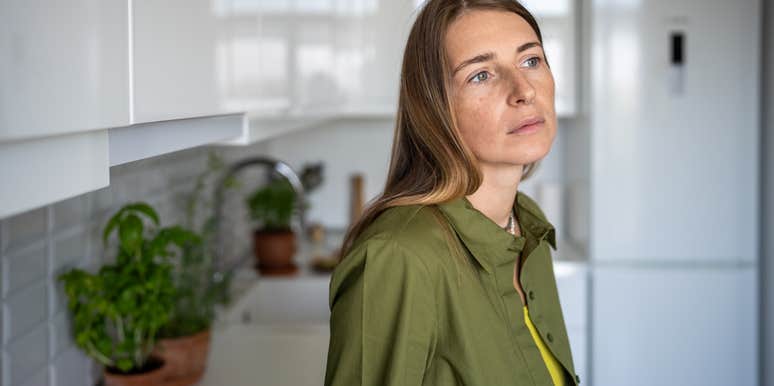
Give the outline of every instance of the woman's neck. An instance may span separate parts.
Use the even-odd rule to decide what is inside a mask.
[[[493,167],[481,166],[482,169],[483,179],[481,186],[472,194],[467,196],[467,198],[475,208],[484,214],[494,222],[502,227],[507,225],[513,206],[523,168],[520,166],[498,167]]]

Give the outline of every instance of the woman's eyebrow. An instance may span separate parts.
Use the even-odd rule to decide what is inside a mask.
[[[493,52],[486,52],[475,56],[462,62],[453,70],[452,76],[456,75],[456,73],[466,66],[472,64],[485,62],[494,59],[497,55]],[[516,52],[520,53],[530,48],[537,46],[542,48],[542,45],[538,42],[534,41],[523,44],[517,48]]]

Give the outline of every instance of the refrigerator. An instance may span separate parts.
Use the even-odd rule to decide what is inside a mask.
[[[591,371],[586,378],[592,386],[749,386],[758,385],[759,313],[758,307],[759,227],[759,105],[761,0],[587,0],[586,16],[589,23],[588,71],[590,76],[588,106],[590,153],[589,187],[590,337]]]

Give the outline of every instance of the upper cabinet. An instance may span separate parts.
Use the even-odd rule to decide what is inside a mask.
[[[0,106],[0,142],[93,130],[130,124],[129,91],[129,69],[128,9],[126,0],[76,0],[64,2],[52,1],[9,0],[0,2]]]
[[[233,113],[238,111],[225,103],[221,95],[223,91],[219,86],[219,82],[224,80],[221,65],[216,59],[218,54],[217,18],[216,11],[210,0],[135,0],[130,2],[132,8],[131,25],[132,80],[133,84],[132,106],[133,110],[132,123],[139,123]]]
[[[234,109],[248,111],[252,116],[307,115],[352,111],[359,107],[371,112],[375,106],[395,107],[401,54],[414,5],[414,1],[335,0],[295,1],[217,1],[218,25],[217,61],[225,105]]]
[[[53,0],[7,0],[0,3],[0,182],[0,218],[107,186],[110,166],[237,137],[244,131],[243,114],[234,114],[220,103],[215,62],[216,24],[211,6],[207,1],[95,0],[76,0],[64,2]]]
[[[283,127],[303,125],[320,118],[349,116],[391,118],[396,111],[403,47],[421,1],[413,0],[103,0],[77,0],[64,6],[52,1],[8,0],[0,5],[0,58],[0,141],[161,121],[247,112],[255,134],[246,132],[242,143],[248,143],[269,131],[282,132]],[[571,0],[525,0],[524,5],[534,13],[542,29],[545,49],[556,80],[556,111],[561,117],[576,113],[576,2]]]
[[[219,69],[223,104],[233,109],[247,112],[250,121],[244,136],[229,143],[246,144],[291,130],[315,126],[320,120],[353,116],[368,118],[389,119],[393,117],[397,106],[399,77],[403,46],[410,27],[416,5],[413,0],[359,0],[253,1],[217,1],[218,24],[217,63]]]
[[[577,75],[579,71],[577,49],[579,32],[578,23],[578,2],[574,0],[521,0],[520,2],[531,12],[536,19],[540,28],[545,52],[555,80],[555,106],[557,115],[561,117],[574,116],[577,112]]]
[[[416,1],[410,0],[373,1],[349,0],[350,5],[344,7],[339,16],[342,20],[338,25],[336,41],[338,64],[335,68],[339,86],[344,92],[345,97],[341,109],[346,114],[355,114],[394,115],[397,107],[400,74],[404,46],[415,16]]]

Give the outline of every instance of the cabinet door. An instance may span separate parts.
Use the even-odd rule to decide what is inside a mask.
[[[51,136],[33,140],[14,141],[0,144],[0,219],[54,202],[108,186],[109,180],[108,130],[93,130],[93,131]]]
[[[594,369],[591,383],[596,386],[677,386],[692,385],[715,386],[755,386],[758,372],[757,359],[757,270],[752,266],[681,266],[660,268],[642,267],[598,267],[593,270],[592,311],[592,365]]]
[[[337,62],[335,42],[336,31],[338,18],[335,0],[315,0],[309,1],[295,2],[291,15],[292,41],[291,66],[293,93],[293,106],[289,115],[329,115],[335,113],[340,104],[343,94],[336,76]]]
[[[173,119],[197,117],[235,112],[223,103],[221,96],[222,91],[218,86],[219,75],[216,57],[216,13],[218,9],[208,0],[136,0],[132,2],[133,8],[132,22],[133,40],[133,123],[140,123]]]
[[[218,5],[216,62],[220,76],[219,81],[222,104],[229,110],[247,111],[251,117],[283,117],[292,106],[292,84],[295,80],[293,56],[294,51],[292,38],[294,22],[290,16],[292,9],[290,0],[278,0],[274,1],[253,1],[222,2]]]
[[[349,27],[355,30],[353,38],[344,43],[357,47],[353,72],[340,75],[343,80],[347,74],[352,81],[342,110],[346,112],[359,112],[394,115],[397,105],[399,86],[399,79],[405,42],[414,19],[414,12],[416,8],[416,0],[356,0],[356,13],[352,14],[355,18]]]
[[[128,9],[126,0],[74,0],[65,2],[52,0],[9,0],[0,2],[0,97],[0,141],[20,139],[86,131],[125,125],[129,124]]]

